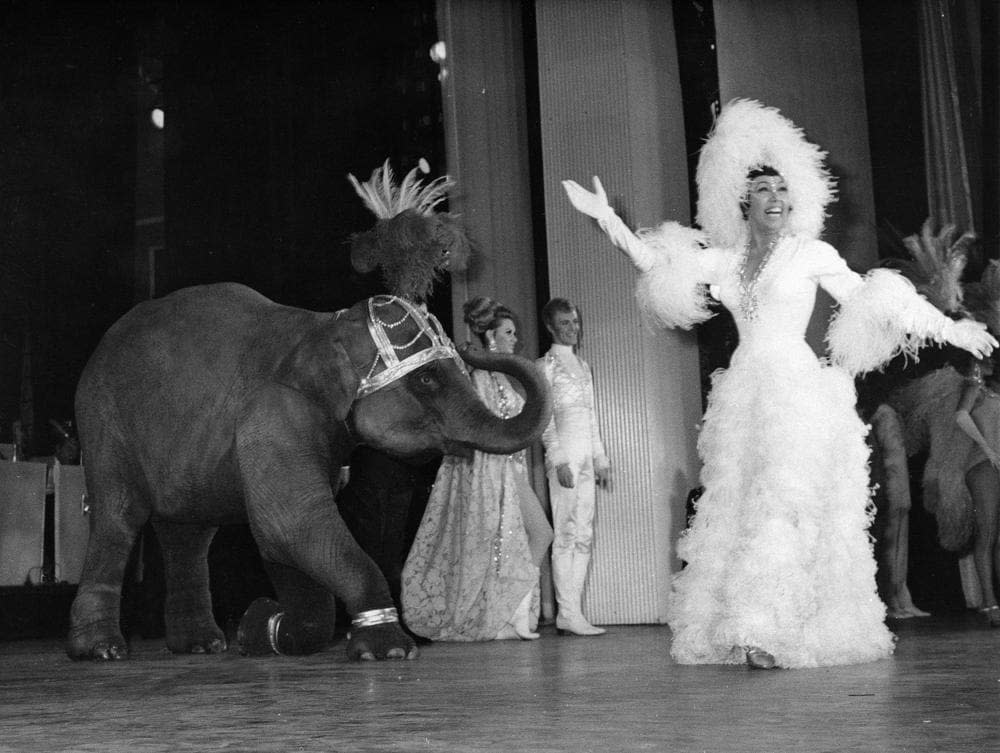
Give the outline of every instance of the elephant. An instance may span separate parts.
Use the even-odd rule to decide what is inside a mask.
[[[187,288],[138,304],[108,329],[83,369],[74,398],[91,512],[90,537],[80,582],[71,610],[66,652],[73,659],[118,660],[130,652],[119,625],[122,580],[136,535],[150,520],[163,552],[166,592],[164,611],[166,644],[174,653],[215,653],[228,650],[226,636],[213,620],[206,553],[219,525],[248,522],[279,600],[283,653],[312,653],[332,641],[337,598],[353,618],[346,649],[350,659],[415,658],[415,641],[400,627],[385,578],[348,532],[333,500],[336,480],[353,447],[362,443],[401,458],[421,459],[436,454],[512,453],[537,440],[550,417],[551,401],[544,378],[528,358],[485,352],[459,354],[435,318],[403,298],[376,295],[341,311],[322,313],[281,305],[238,283],[220,283]],[[476,394],[462,360],[476,367],[505,372],[523,385],[527,402],[521,414],[506,420],[491,413]]]

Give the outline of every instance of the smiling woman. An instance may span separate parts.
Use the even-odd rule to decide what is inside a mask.
[[[673,631],[672,655],[680,663],[748,663],[752,668],[805,667],[870,662],[890,655],[895,640],[884,624],[885,608],[875,592],[875,566],[870,538],[867,429],[856,413],[852,375],[872,369],[925,341],[948,342],[976,354],[989,353],[997,343],[978,322],[948,320],[897,273],[877,269],[864,278],[850,270],[834,248],[820,240],[826,207],[834,197],[833,180],[824,166],[825,154],[776,110],[749,100],[734,100],[722,110],[700,156],[697,172],[699,232],[671,223],[633,235],[611,208],[598,178],[592,193],[571,181],[563,182],[572,205],[595,220],[641,271],[638,296],[647,313],[666,326],[687,328],[710,317],[706,288],[733,314],[741,337],[728,370],[715,372],[699,441],[704,489],[691,524],[678,543],[678,554],[688,565],[675,576],[668,620]],[[833,362],[819,361],[803,337],[820,287],[842,304],[828,334]]]

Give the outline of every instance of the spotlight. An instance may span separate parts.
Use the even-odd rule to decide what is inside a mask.
[[[160,108],[154,108],[150,114],[150,118],[153,125],[158,129],[164,129],[164,111]]]

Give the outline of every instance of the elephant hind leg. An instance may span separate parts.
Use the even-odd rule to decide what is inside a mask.
[[[133,497],[124,486],[116,488],[102,488],[96,487],[91,503],[90,535],[79,587],[71,608],[69,633],[66,648],[68,656],[74,659],[115,660],[128,658],[129,648],[120,626],[121,594],[124,575],[136,537],[148,516],[147,508],[129,503]]]
[[[334,597],[325,587],[295,568],[277,563],[267,561],[266,568],[278,595],[279,603],[269,599],[257,599],[249,608],[241,621],[239,632],[240,651],[246,654],[279,653],[285,655],[300,655],[316,653],[332,642],[334,637],[336,610]]]
[[[226,637],[214,620],[209,585],[208,551],[217,527],[175,523],[160,519],[152,522],[163,554],[166,591],[164,609],[167,647],[174,653],[220,653],[227,649]]]

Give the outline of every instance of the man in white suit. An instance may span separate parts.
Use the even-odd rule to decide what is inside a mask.
[[[606,631],[591,624],[582,613],[581,598],[590,562],[593,533],[596,486],[606,486],[610,479],[610,465],[602,443],[594,403],[593,379],[589,365],[575,353],[581,331],[578,309],[565,298],[553,298],[543,309],[544,323],[553,340],[552,348],[537,362],[552,388],[553,418],[542,436],[553,518],[552,570],[558,608],[556,626],[560,632],[578,635],[600,635]]]

